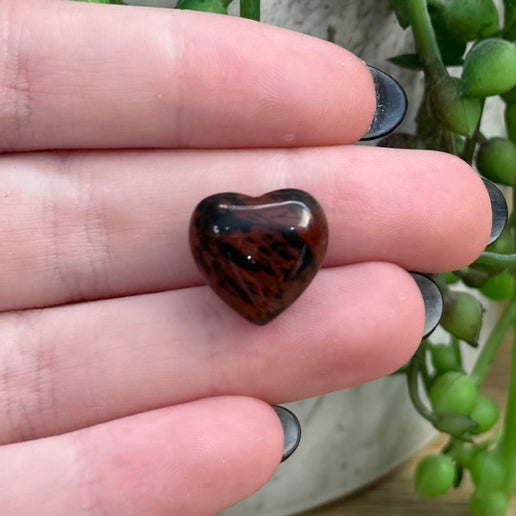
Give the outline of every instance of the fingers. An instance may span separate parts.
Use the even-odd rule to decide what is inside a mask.
[[[423,335],[424,307],[420,292],[409,274],[392,264],[367,263],[322,270],[301,298],[280,317],[263,327],[255,326],[241,318],[225,305],[205,286],[158,294],[130,297],[14,314],[4,314],[0,319],[0,357],[0,378],[5,379],[0,395],[0,407],[5,407],[0,428],[0,442],[11,442],[64,432],[146,410],[215,395],[238,393],[277,403],[310,397],[365,382],[390,373],[405,363],[413,353]]]
[[[354,142],[364,135],[372,121],[376,102],[372,76],[364,64],[348,52],[332,44],[293,32],[232,17],[165,9],[95,5],[76,2],[2,0],[2,9],[7,18],[0,28],[0,127],[0,151],[64,148],[235,147],[323,145]]]
[[[121,516],[179,514],[212,515],[256,491],[270,478],[280,461],[283,444],[283,435],[279,419],[271,408],[259,401],[241,397],[224,397],[203,400],[183,405],[141,414],[65,435],[0,448],[0,504],[4,513],[13,516],[36,514],[43,516],[91,516],[99,514]]]
[[[202,197],[223,191],[234,191],[256,196],[278,188],[293,187],[308,191],[317,198],[327,213],[330,235],[326,267],[368,261],[385,261],[395,263],[408,270],[431,272],[459,269],[473,261],[487,245],[491,223],[491,209],[486,189],[475,172],[463,162],[452,156],[442,153],[344,146],[301,150],[187,151],[5,155],[0,163],[0,267],[3,272],[0,282],[0,309],[7,310],[188,287],[203,282],[190,255],[187,230],[191,213]]]

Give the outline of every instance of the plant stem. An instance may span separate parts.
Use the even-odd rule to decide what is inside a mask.
[[[429,341],[425,340],[421,344],[419,349],[418,362],[418,367],[424,386],[427,392],[430,387],[431,383],[431,376],[428,370],[427,363],[427,355],[430,350],[431,345]]]
[[[497,448],[506,465],[507,471],[506,485],[507,493],[511,495],[516,486],[516,321],[513,321],[513,333],[512,352],[510,381],[503,432]],[[513,204],[516,200],[516,188],[512,188],[512,196]],[[516,292],[514,292],[510,306],[516,305]],[[513,216],[511,220],[512,230],[516,225],[516,221]],[[516,244],[516,232],[513,231],[513,237]],[[513,274],[516,278],[516,270],[513,270]]]
[[[471,165],[473,161],[475,154],[476,148],[478,143],[482,143],[487,139],[480,133],[480,127],[485,104],[485,100],[486,99],[482,100],[481,113],[477,126],[472,136],[466,139],[464,149],[461,158],[466,162]]]
[[[472,371],[471,376],[472,380],[479,386],[482,384],[493,360],[508,331],[512,327],[516,320],[516,300],[513,299],[506,308],[493,329],[477,359],[476,363]]]
[[[456,357],[457,361],[461,368],[463,367],[462,355],[460,345],[459,339],[453,336],[451,336],[451,341],[450,345],[454,352]]]
[[[504,460],[507,471],[506,488],[510,495],[516,486],[516,323],[513,330],[513,336],[511,368],[511,374],[503,433],[497,448],[503,461]]]
[[[451,132],[443,129],[441,136],[441,150],[450,154],[455,154],[454,149],[455,151],[455,148],[453,138]]]
[[[434,83],[443,77],[448,75],[446,68],[442,61],[440,52],[429,15],[426,0],[407,0],[406,4],[410,23],[413,33],[417,51],[423,67],[425,71],[425,75]]]
[[[439,83],[445,79],[449,79],[449,74],[442,60],[441,54],[436,37],[428,11],[427,0],[406,0],[406,7],[410,24],[414,37],[416,49],[424,71],[426,84],[426,92],[431,91],[435,88],[442,87]],[[438,149],[455,155],[455,148],[454,141],[451,132],[440,126],[438,133]],[[432,110],[436,109],[435,105]],[[431,114],[428,118],[432,118]]]
[[[418,376],[418,372],[420,368],[422,358],[421,356],[421,352],[419,349],[409,363],[407,374],[407,380],[410,398],[415,408],[420,415],[427,420],[433,423],[437,420],[436,415],[428,409],[422,401],[419,395]]]
[[[508,254],[503,254],[491,252],[486,252],[482,253],[475,263],[487,265],[498,266],[507,268],[511,268],[516,267],[516,253]]]
[[[472,164],[475,153],[477,142],[474,137],[470,138],[467,138],[461,158],[467,163],[470,165]]]
[[[240,0],[240,16],[244,18],[252,19],[253,20],[260,21],[260,0]]]
[[[464,442],[460,440],[456,439],[452,437],[448,445],[443,449],[442,453],[445,453],[451,457],[453,457],[456,462],[465,467],[468,467],[471,459],[471,448],[466,446]]]

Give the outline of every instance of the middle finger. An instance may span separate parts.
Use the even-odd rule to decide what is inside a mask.
[[[447,154],[431,152],[345,146],[293,150],[192,151],[152,151],[53,153],[3,156],[0,168],[0,268],[3,272],[0,282],[0,310],[22,309],[102,298],[161,291],[198,285],[202,281],[190,255],[188,240],[188,223],[193,208],[204,196],[223,191],[235,191],[253,196],[284,187],[304,189],[316,197],[326,211],[330,232],[330,241],[325,267],[368,261],[387,261],[413,271],[436,272],[460,268],[474,260],[486,246],[491,226],[491,210],[488,195],[477,174],[463,162]]]

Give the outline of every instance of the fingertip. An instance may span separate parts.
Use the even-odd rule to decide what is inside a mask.
[[[300,378],[289,379],[297,394],[308,386],[312,388],[301,393],[306,397],[360,384],[388,375],[403,365],[413,355],[423,336],[425,320],[425,306],[420,291],[409,273],[397,265],[386,262],[365,262],[320,271],[306,295],[292,307],[293,317],[296,323],[295,331],[303,334],[295,339],[298,352],[297,365],[305,375],[312,373],[311,382],[302,383]],[[317,351],[317,358],[310,357],[316,342],[321,344]]]
[[[437,273],[459,269],[471,264],[482,252],[490,239],[492,220],[491,205],[488,193],[478,173],[469,165],[458,157],[448,153],[437,151],[378,148],[373,149],[355,146],[349,154],[359,161],[361,167],[368,167],[367,179],[375,183],[373,190],[375,194],[373,206],[378,210],[378,223],[384,226],[383,232],[377,234],[375,244],[377,249],[382,245],[386,251],[379,258],[386,261],[393,261],[406,269],[426,273]],[[403,237],[396,243],[392,236],[397,234]]]
[[[205,399],[147,413],[99,426],[96,432],[90,435],[89,448],[95,448],[97,474],[102,480],[99,491],[104,506],[108,505],[116,509],[114,513],[120,514],[120,507],[130,505],[137,514],[213,514],[249,496],[264,485],[272,476],[281,460],[283,445],[282,427],[273,409],[265,403],[249,397],[225,396]],[[99,440],[109,438],[110,444],[99,450]],[[102,435],[107,430],[111,436]]]
[[[508,206],[504,195],[501,189],[497,187],[494,183],[484,178],[481,178],[487,190],[490,199],[492,218],[491,232],[488,244],[492,244],[500,237],[506,226],[508,221]]]
[[[283,457],[284,439],[284,430],[276,409],[264,401],[249,396],[228,396],[217,398],[217,403],[224,405],[229,402],[231,406],[232,428],[240,429],[239,433],[246,445],[245,454],[246,463],[256,465],[264,474],[267,480],[273,475]]]
[[[182,514],[209,515],[214,514],[250,495],[264,485],[273,474],[281,460],[284,440],[281,422],[273,408],[260,400],[238,396],[224,396],[201,400],[147,412],[97,425],[67,434],[5,446],[0,452],[2,464],[9,464],[8,468],[0,469],[0,505],[10,514],[75,514],[80,507],[89,514]],[[23,472],[24,481],[19,483],[19,475],[12,475],[12,471]]]
[[[327,83],[326,93],[332,105],[332,111],[322,111],[326,116],[320,119],[327,124],[327,132],[323,134],[325,138],[316,145],[336,145],[353,143],[359,141],[368,131],[375,117],[377,106],[376,89],[374,79],[370,69],[365,62],[345,49],[331,43],[323,42],[327,45],[328,71],[327,76],[322,79]]]
[[[454,207],[455,215],[448,225],[448,235],[444,235],[449,241],[448,263],[435,272],[442,272],[459,269],[468,265],[477,259],[489,243],[491,236],[493,217],[492,207],[489,193],[480,175],[467,163],[458,157],[448,153],[439,153],[440,168],[443,174],[449,172],[443,179],[443,193],[449,200],[450,205]],[[442,229],[446,228],[445,220]]]
[[[412,356],[420,343],[424,333],[425,325],[425,304],[420,290],[417,284],[406,270],[394,264],[381,262],[372,265],[371,270],[377,278],[379,294],[383,300],[385,327],[384,331],[385,339],[378,347],[378,351],[382,354],[383,359],[375,362],[379,369],[373,373],[372,379],[384,376],[392,373],[404,365]]]
[[[367,132],[362,138],[363,141],[378,139],[383,137],[395,130],[403,120],[406,114],[408,106],[408,102],[406,94],[403,88],[394,78],[382,71],[373,67],[369,67],[371,73],[374,79],[376,95],[376,110],[371,124]]]

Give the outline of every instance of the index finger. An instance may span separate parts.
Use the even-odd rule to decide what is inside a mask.
[[[327,145],[351,143],[361,138],[370,126],[376,106],[375,90],[371,73],[363,62],[342,48],[318,39],[282,29],[233,17],[177,10],[80,3],[68,1],[0,0],[3,21],[0,25],[0,151],[13,151],[60,148],[203,147],[253,147]]]

